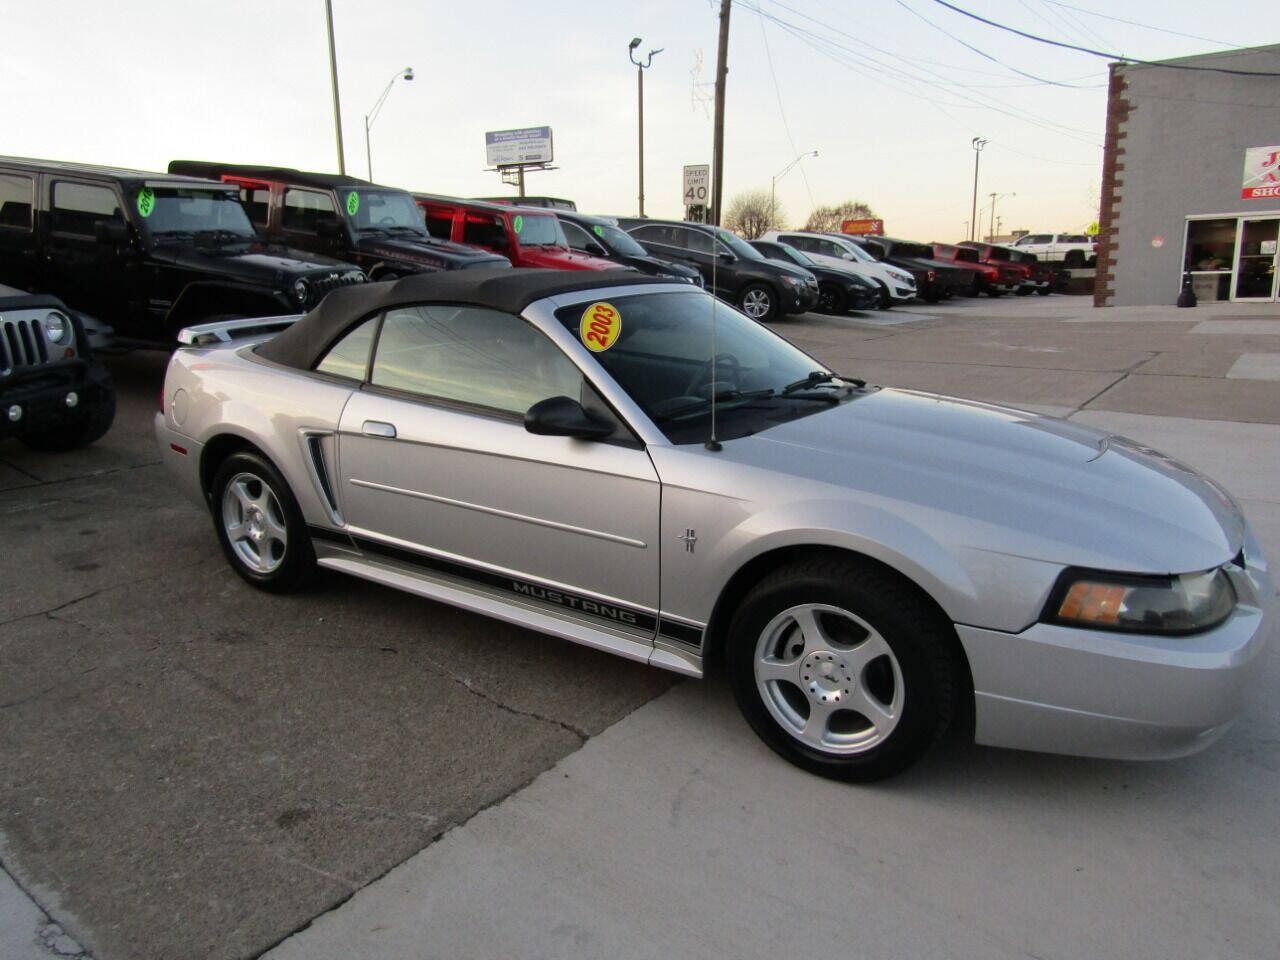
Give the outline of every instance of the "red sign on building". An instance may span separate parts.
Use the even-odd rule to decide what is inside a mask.
[[[884,235],[884,222],[880,219],[852,219],[841,222],[841,232],[846,234],[861,235],[873,234]]]
[[[1280,146],[1252,147],[1246,149],[1241,199],[1251,199],[1280,197]]]

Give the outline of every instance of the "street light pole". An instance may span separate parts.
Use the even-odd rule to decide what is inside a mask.
[[[1000,194],[990,193],[991,201],[991,215],[989,221],[989,230],[992,231],[992,242],[995,242],[994,237],[998,235],[996,231],[995,203],[997,199],[1005,197],[1012,197],[1017,195],[1015,192]]]
[[[661,52],[663,48],[650,50],[644,62],[637,60],[635,56],[635,51],[642,41],[640,37],[632,38],[628,48],[630,61],[637,66],[638,90],[638,171],[639,187],[638,198],[639,216],[644,218],[644,132],[643,109],[643,80],[644,70],[650,66],[654,56]]]
[[[331,80],[339,174],[345,174],[345,166],[339,96],[336,63],[336,59],[331,0],[325,0],[329,53],[331,72]]]
[[[974,225],[974,230],[969,237],[971,241],[975,239],[974,233],[976,232],[977,208],[976,204],[978,180],[979,162],[979,157],[982,150],[988,142],[988,141],[979,137],[974,137],[971,142],[971,146],[975,154],[975,165],[973,195],[973,207],[971,215],[971,220]]]
[[[369,113],[365,115],[366,152],[368,179],[372,182],[370,134],[371,126],[376,120],[396,80],[402,78],[408,82],[414,79],[413,67],[407,67],[393,75],[393,76]]]
[[[803,159],[810,156],[814,157],[818,157],[818,151],[814,150],[799,155],[778,173],[771,178],[770,219],[773,219],[775,207],[775,202],[776,182],[780,179],[793,168]]]

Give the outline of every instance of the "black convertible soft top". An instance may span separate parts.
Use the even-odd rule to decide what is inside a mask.
[[[555,295],[618,285],[672,283],[671,278],[647,276],[630,269],[590,271],[533,269],[472,269],[413,274],[392,282],[370,283],[338,288],[329,293],[316,307],[272,339],[255,348],[260,357],[298,369],[311,369],[337,339],[361,319],[391,308],[418,303],[439,303],[481,306],[517,315],[533,302]]]

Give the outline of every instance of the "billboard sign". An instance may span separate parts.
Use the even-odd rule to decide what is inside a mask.
[[[841,232],[846,234],[859,235],[873,234],[878,235],[884,235],[884,223],[882,219],[852,219],[843,221],[841,225]]]
[[[492,167],[514,166],[524,164],[550,163],[553,159],[552,129],[548,126],[485,132],[486,163]]]
[[[697,165],[684,165],[683,170],[683,181],[682,185],[683,203],[686,207],[707,205],[709,198],[710,164],[699,164]]]
[[[1241,199],[1273,198],[1280,197],[1280,145],[1248,148],[1245,154]]]

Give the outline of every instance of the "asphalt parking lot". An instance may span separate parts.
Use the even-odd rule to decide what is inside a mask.
[[[308,594],[278,598],[252,591],[223,562],[208,517],[175,493],[155,451],[150,426],[166,358],[142,352],[108,360],[121,394],[115,427],[92,449],[58,457],[0,442],[5,585],[0,604],[0,862],[29,898],[98,959],[281,957],[738,957],[819,951],[882,957],[1267,957],[1280,941],[1280,651],[1269,649],[1242,722],[1207,753],[1146,766],[957,747],[888,784],[864,789],[820,781],[775,758],[744,726],[723,683],[697,683],[356,580],[329,576]],[[1274,565],[1280,550],[1280,308],[1205,304],[1197,308],[1093,309],[1083,296],[969,301],[841,318],[810,315],[774,327],[839,371],[878,382],[1030,407],[1143,439],[1219,479],[1240,499]],[[39,936],[8,923],[16,944]]]

